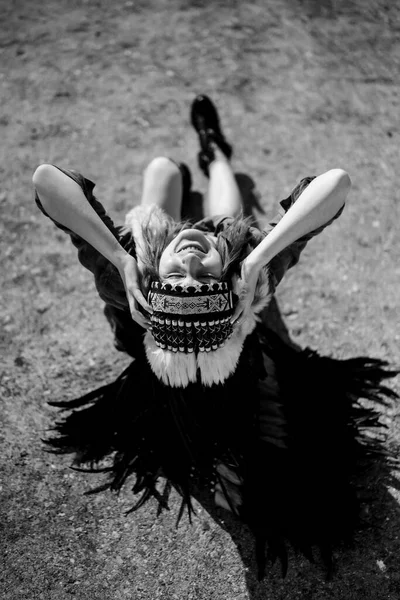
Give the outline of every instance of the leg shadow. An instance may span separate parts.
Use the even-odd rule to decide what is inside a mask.
[[[255,226],[259,226],[256,214],[265,215],[264,209],[261,203],[261,197],[256,187],[254,180],[248,175],[244,173],[235,173],[235,178],[241,192],[243,203],[243,209],[245,217],[251,217]]]
[[[242,173],[235,173],[235,178],[241,193],[243,204],[243,210],[244,216],[252,218],[254,226],[258,226],[256,214],[265,215],[265,212],[260,201],[260,195],[257,190],[254,180],[246,174]],[[194,223],[204,218],[204,211],[203,207],[204,195],[197,190],[192,190],[183,198],[182,209],[182,219]]]

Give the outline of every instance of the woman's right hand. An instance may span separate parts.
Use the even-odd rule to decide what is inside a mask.
[[[147,302],[140,289],[139,283],[140,277],[139,271],[136,259],[128,253],[124,253],[120,258],[120,263],[119,270],[125,289],[131,314],[133,320],[143,328],[148,329],[150,322],[148,316],[143,314],[139,309],[139,305],[150,315],[153,311]]]
[[[231,318],[231,323],[234,324],[240,325],[250,310],[254,299],[257,282],[259,277],[260,269],[259,265],[250,263],[247,256],[242,266],[240,278],[237,278],[234,285],[234,291],[239,299],[236,307],[234,313]]]

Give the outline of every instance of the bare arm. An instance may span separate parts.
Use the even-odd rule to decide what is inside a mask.
[[[86,199],[79,185],[69,177],[53,166],[44,164],[38,167],[33,176],[33,182],[45,211],[55,220],[80,236],[95,248],[117,268],[124,283],[133,319],[145,328],[149,322],[138,309],[137,302],[150,313],[151,309],[139,288],[139,276],[136,260],[124,250],[112,233],[106,226]]]
[[[333,169],[319,176],[310,183],[293,206],[288,211],[274,228],[252,252],[246,259],[245,263],[260,268],[269,263],[272,258],[294,241],[323,225],[333,218],[344,204],[351,184],[347,173],[339,169]]]
[[[314,179],[303,192],[296,202],[288,211],[274,228],[264,239],[248,256],[242,264],[242,288],[240,292],[240,300],[235,312],[233,320],[237,319],[250,305],[254,296],[255,288],[260,270],[266,265],[280,252],[289,245],[301,237],[313,231],[326,223],[335,216],[344,204],[351,185],[350,179],[347,173],[340,169],[333,169]]]

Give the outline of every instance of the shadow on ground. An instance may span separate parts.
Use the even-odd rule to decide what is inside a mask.
[[[334,560],[332,575],[329,575],[317,550],[310,560],[290,548],[289,553],[292,567],[301,564],[304,569],[326,583],[335,597],[339,597],[343,583],[342,579],[337,580],[336,575],[345,573],[353,574],[355,598],[357,595],[357,580],[368,576],[372,589],[378,589],[385,576],[386,569],[395,564],[399,549],[398,536],[389,536],[387,530],[397,531],[400,526],[400,508],[390,490],[400,491],[400,483],[397,477],[399,450],[395,444],[387,453],[375,458],[374,462],[370,461],[356,484],[359,507],[359,520],[352,539],[333,550]],[[254,540],[249,528],[228,511],[216,506],[213,495],[199,490],[194,497],[221,529],[227,532],[236,546],[246,571],[246,583],[250,598],[257,600],[265,597],[265,581],[277,580],[282,576],[279,561],[268,561],[264,583],[259,581],[256,567]],[[265,222],[266,215],[259,201],[259,197],[254,180],[246,173],[236,173],[236,179],[242,194],[245,216],[251,217],[255,225],[260,226],[260,222]],[[277,300],[273,298],[264,316],[267,326],[273,331],[287,344],[297,350],[302,348],[291,339],[289,331],[282,316]],[[192,190],[192,198],[186,208],[185,217],[195,222],[204,216],[201,210],[201,193]],[[400,592],[400,579],[391,583],[390,593]],[[359,551],[363,553],[364,570],[360,570]],[[388,372],[388,378],[395,376],[397,371]],[[388,401],[397,399],[389,392]],[[331,358],[332,364],[341,362]],[[300,571],[296,576],[303,579]]]

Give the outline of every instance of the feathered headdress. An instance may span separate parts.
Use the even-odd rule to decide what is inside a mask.
[[[253,304],[249,312],[241,320],[241,324],[232,326],[231,319],[234,308],[233,300],[239,281],[229,282],[224,281],[212,284],[185,287],[168,283],[153,282],[148,293],[148,300],[154,311],[151,320],[151,327],[144,337],[146,356],[153,371],[166,385],[174,387],[185,387],[190,383],[199,382],[207,386],[223,383],[235,370],[247,335],[252,332],[258,319],[257,315],[268,303],[271,297],[268,272],[263,270],[259,280]],[[137,206],[126,215],[125,225],[134,237],[138,264],[140,271],[149,260],[145,255],[147,245],[143,243],[144,230],[162,228],[168,218],[160,208]]]

